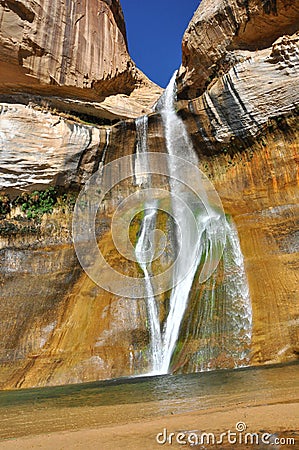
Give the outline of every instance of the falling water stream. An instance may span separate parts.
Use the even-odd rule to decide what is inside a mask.
[[[230,310],[223,311],[222,330],[216,330],[218,335],[225,334],[229,326],[232,330],[229,334],[229,339],[237,341],[241,339],[245,349],[251,337],[251,309],[248,286],[245,273],[243,259],[236,230],[232,224],[227,221],[224,225],[219,215],[208,205],[208,210],[201,209],[196,215],[196,219],[199,232],[199,238],[194,246],[192,223],[188,223],[186,212],[176,202],[174,198],[185,195],[185,187],[175,179],[180,179],[180,167],[171,164],[169,168],[170,187],[173,216],[179,219],[178,223],[188,230],[190,238],[183,241],[177,225],[174,238],[182,251],[180,262],[173,271],[173,286],[170,297],[167,315],[162,328],[160,323],[158,306],[151,280],[152,265],[144,256],[151,246],[151,236],[155,227],[158,209],[156,203],[149,201],[146,205],[138,239],[135,250],[137,260],[144,274],[147,296],[147,306],[150,338],[151,368],[151,374],[164,374],[169,372],[172,356],[179,337],[181,325],[186,311],[190,294],[198,267],[204,258],[206,265],[213,258],[213,254],[217,249],[217,241],[225,228],[228,256],[224,254],[223,260],[226,286],[225,298],[223,302]],[[167,152],[171,156],[180,157],[194,165],[198,165],[198,159],[183,122],[175,111],[176,86],[174,74],[166,90],[156,105],[156,109],[161,115],[164,128]],[[148,119],[146,115],[136,119],[136,132],[137,136],[135,168],[135,175],[136,183],[139,187],[150,186],[151,182],[150,174],[146,174],[148,169],[146,158],[140,158],[140,154],[147,154],[147,135]],[[198,349],[199,359],[207,364],[194,365],[197,370],[209,369],[209,361],[214,355],[205,348]],[[202,312],[208,316],[202,322],[202,329],[210,322],[214,293],[212,285],[211,293]],[[239,361],[244,361],[243,351],[232,351],[237,366]],[[187,265],[191,267],[187,274],[181,281],[180,275]],[[186,197],[187,205],[194,208],[194,199]],[[203,188],[202,195],[205,199],[205,207],[208,201]],[[215,274],[209,282],[215,285]],[[240,349],[243,345],[235,345]]]
[[[157,210],[153,204],[153,208],[145,210],[145,215],[142,224],[140,236],[135,249],[137,260],[144,273],[147,296],[147,307],[150,331],[151,341],[152,371],[154,373],[160,373],[160,371],[162,360],[161,348],[162,346],[160,325],[159,318],[159,313],[154,295],[153,287],[152,286],[149,272],[151,268],[151,264],[143,261],[144,250],[150,248],[151,242],[149,241],[149,237],[155,226],[155,221]]]
[[[154,294],[154,290],[150,278],[151,264],[154,254],[151,255],[149,263],[144,258],[145,252],[155,250],[151,248],[151,234],[155,228],[157,212],[157,206],[156,201],[148,201],[144,212],[144,216],[141,227],[139,238],[136,245],[135,252],[137,260],[144,274],[147,294],[147,309],[150,332],[150,338],[152,373],[160,373],[160,370],[162,358],[161,349],[162,346],[159,313]],[[135,174],[135,178],[137,186],[149,186],[151,178],[149,173],[146,173],[148,169],[146,158],[140,158],[140,155],[146,155],[147,149],[147,140],[148,118],[146,115],[135,119],[137,140],[136,147]]]
[[[147,169],[148,168],[143,166],[146,165],[146,159],[140,157],[140,155],[146,154],[147,150],[147,140],[148,120],[148,116],[144,115],[135,119],[136,129],[136,149],[135,172],[135,180],[137,185],[140,186],[144,185],[148,185],[150,179],[150,175],[146,173]]]
[[[102,155],[101,160],[99,164],[99,168],[100,174],[102,174],[104,165],[105,164],[105,160],[108,148],[109,148],[110,140],[111,129],[109,128],[107,128],[106,131],[106,140]]]

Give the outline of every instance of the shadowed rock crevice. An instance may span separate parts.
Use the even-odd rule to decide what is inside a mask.
[[[35,13],[25,4],[23,3],[29,3],[16,0],[4,0],[0,2],[1,5],[8,8],[20,17],[22,20],[27,21],[30,23],[32,23],[35,17]]]

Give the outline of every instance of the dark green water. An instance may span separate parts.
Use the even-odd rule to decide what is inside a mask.
[[[0,392],[0,410],[16,407],[34,406],[44,408],[66,408],[86,406],[90,407],[157,402],[168,403],[171,409],[174,403],[183,411],[205,408],[215,404],[215,397],[221,405],[222,395],[234,401],[250,395],[254,398],[259,398],[264,396],[265,400],[271,400],[271,392],[282,388],[281,381],[286,389],[292,387],[298,394],[299,381],[298,372],[299,362],[287,364],[258,367],[251,367],[232,370],[223,370],[184,375],[168,375],[149,377],[125,378],[89,383],[63,386],[7,391]]]

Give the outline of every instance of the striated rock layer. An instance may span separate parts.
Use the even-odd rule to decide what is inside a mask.
[[[99,153],[105,144],[105,133],[101,138],[101,129],[65,120],[60,116],[32,109],[31,107],[22,105],[2,104],[0,114],[0,143],[1,147],[0,158],[0,188],[10,189],[17,192],[53,185],[61,185],[67,187],[76,180],[79,165],[84,152]]]
[[[24,93],[29,93],[36,102],[40,101],[37,95],[55,96],[60,98],[60,108],[68,111],[71,107],[74,111],[87,113],[88,109],[81,100],[97,103],[97,109],[94,114],[100,117],[114,118],[125,117],[135,117],[148,111],[161,92],[160,88],[150,81],[143,73],[138,70],[128,54],[125,25],[122,11],[119,0],[106,1],[88,0],[79,2],[71,0],[67,1],[47,1],[3,0],[0,4],[0,94],[13,93],[19,102]],[[52,106],[51,97],[47,102]],[[138,89],[138,96],[133,93]]]
[[[200,153],[214,153],[229,147],[234,144],[236,148],[242,148],[255,140],[257,135],[264,132],[270,119],[294,113],[299,102],[298,82],[299,66],[299,33],[292,36],[284,36],[275,41],[271,47],[260,51],[244,53],[244,61],[237,63],[224,74],[217,77],[210,83],[202,95],[187,101],[179,102],[185,116],[191,115],[192,119],[188,123],[188,127],[196,147]]]
[[[179,98],[193,98],[203,93],[211,80],[226,72],[247,57],[246,52],[255,52],[269,47],[280,37],[284,35],[291,35],[298,30],[299,12],[299,7],[297,3],[289,0],[250,0],[242,2],[235,0],[220,0],[216,2],[209,0],[203,0],[194,15],[183,37],[182,50],[183,55],[179,79]]]
[[[297,357],[299,337],[298,304],[298,223],[299,219],[298,202],[298,113],[299,97],[298,84],[299,66],[298,5],[294,2],[282,1],[268,2],[250,1],[241,5],[232,0],[215,4],[209,1],[202,2],[189,25],[183,40],[183,62],[178,75],[178,108],[188,128],[195,148],[199,155],[202,170],[209,175],[221,198],[225,211],[233,217],[237,227],[243,253],[253,309],[252,363],[279,362]],[[183,370],[191,370],[194,350],[186,338],[183,350],[176,363]]]

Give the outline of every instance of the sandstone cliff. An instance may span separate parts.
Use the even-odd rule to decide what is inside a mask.
[[[189,128],[199,152],[206,153],[214,153],[232,145],[237,149],[244,148],[258,136],[266,130],[269,120],[295,113],[299,100],[298,84],[299,56],[299,33],[291,36],[283,36],[274,41],[269,48],[253,52],[242,52],[243,60],[236,63],[224,73],[220,71],[208,85],[203,94],[186,101],[179,102],[185,116],[190,115],[192,123],[189,123]]]
[[[298,247],[296,240],[298,225],[298,166],[299,44],[298,28],[299,10],[297,2],[279,1],[269,2],[251,1],[240,4],[233,0],[215,3],[203,0],[188,27],[183,39],[183,59],[178,78],[178,108],[187,125],[195,148],[200,156],[202,170],[209,175],[221,198],[225,211],[231,214],[237,226],[245,263],[253,309],[252,363],[275,362],[295,358],[298,353],[299,330],[298,325]],[[177,364],[188,370],[194,351],[189,343],[185,343],[185,359],[179,358]]]
[[[88,114],[92,111],[92,115],[111,119],[122,117],[135,117],[147,112],[161,92],[160,88],[150,81],[138,70],[128,54],[125,24],[119,0],[105,1],[87,0],[82,2],[70,1],[51,1],[3,0],[0,4],[0,59],[1,63],[0,78],[1,94],[14,94],[17,103],[21,100],[26,101],[23,94],[30,93],[30,99],[40,103],[39,95],[44,95],[49,106],[58,105],[62,111],[74,111]],[[133,93],[138,90],[138,95]]]
[[[45,111],[40,111],[21,104],[2,104],[0,114],[0,125],[3,150],[0,154],[0,170],[1,176],[0,187],[17,193],[29,189],[47,187],[51,185],[60,185],[68,187],[75,182],[78,176],[78,168],[84,152],[95,153],[99,158],[105,144],[106,138],[105,129],[96,128],[71,121]]]
[[[214,2],[207,0],[203,0],[194,15],[184,35],[182,46],[183,56],[179,79],[179,98],[192,98],[197,97],[204,92],[211,80],[218,77],[223,73],[227,73],[229,69],[248,57],[248,52],[254,52],[268,48],[281,36],[294,34],[298,30],[299,12],[299,7],[296,2],[284,0],[250,0],[242,2],[235,0],[221,0]],[[286,60],[292,59],[292,54],[286,54]]]

